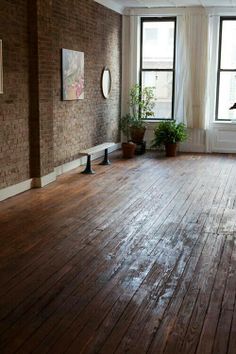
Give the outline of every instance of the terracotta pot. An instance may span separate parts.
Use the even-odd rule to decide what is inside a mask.
[[[132,142],[127,142],[125,143],[126,142],[122,143],[122,147],[123,155],[124,158],[133,158],[135,153],[136,144],[135,144]]]
[[[165,145],[166,155],[168,157],[175,157],[177,154],[177,143],[169,143]]]
[[[130,130],[131,139],[134,143],[138,143],[139,144],[143,142],[144,136],[146,129],[145,127],[139,128],[135,127],[131,127]]]

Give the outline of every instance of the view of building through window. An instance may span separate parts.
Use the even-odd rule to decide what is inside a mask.
[[[234,19],[221,18],[220,35],[219,58],[218,79],[217,102],[217,109],[216,120],[231,120],[236,119],[236,110],[228,110],[236,101],[236,18]]]
[[[154,119],[169,119],[173,118],[174,83],[175,49],[175,18],[148,19],[142,19],[142,32],[141,39],[142,37],[141,49],[141,75],[140,79],[143,87],[154,87],[156,97],[156,101],[154,109],[155,115]]]

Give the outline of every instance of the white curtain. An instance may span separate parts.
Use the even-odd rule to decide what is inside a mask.
[[[175,91],[176,95],[175,100],[175,119],[179,122],[184,122],[188,127],[192,127],[193,125],[192,95],[191,91],[192,73],[191,69],[190,52],[189,43],[187,33],[189,30],[190,20],[189,15],[181,15],[177,17],[177,32],[176,55],[176,86]]]
[[[207,81],[207,71],[208,43],[208,17],[204,9],[199,9],[196,13],[192,12],[181,15],[177,17],[177,34],[176,63],[176,83],[175,114],[176,121],[182,121],[186,124],[188,128],[204,128]]]
[[[213,134],[211,124],[214,120],[215,114],[216,98],[217,76],[218,56],[219,34],[219,30],[220,16],[216,15],[208,15],[208,40],[207,63],[207,79],[206,98],[205,113],[204,126],[206,133],[206,151],[211,153],[212,138]]]

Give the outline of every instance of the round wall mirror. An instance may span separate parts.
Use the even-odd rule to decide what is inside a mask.
[[[102,90],[103,97],[106,99],[108,98],[111,90],[111,73],[109,69],[110,68],[105,67],[102,72],[101,86]]]

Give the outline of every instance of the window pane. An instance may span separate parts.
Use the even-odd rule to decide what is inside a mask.
[[[142,73],[142,87],[154,87],[155,91],[156,102],[154,109],[155,114],[153,118],[164,119],[172,119],[172,94],[173,76],[173,72],[168,71],[166,72],[149,71]]]
[[[234,20],[224,20],[222,24],[222,34],[221,55],[221,69],[236,69],[236,21]]]
[[[142,54],[143,62],[143,69],[173,69],[174,49],[174,33],[175,21],[165,21],[163,22],[143,22],[143,50]]]
[[[236,72],[221,72],[220,75],[219,98],[218,115],[218,119],[228,120],[235,119],[236,119],[236,110],[229,110],[229,109],[236,101]]]

